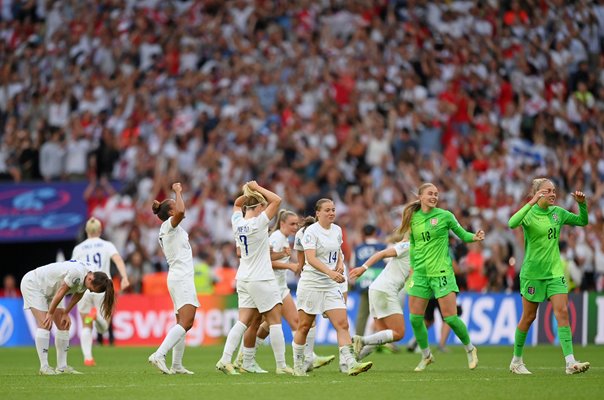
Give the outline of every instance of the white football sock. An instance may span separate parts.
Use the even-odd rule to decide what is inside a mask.
[[[69,330],[57,330],[55,336],[55,345],[57,353],[57,368],[59,369],[63,368],[67,366],[67,353],[69,349]]]
[[[82,352],[85,360],[89,360],[93,358],[92,353],[92,329],[88,327],[83,327],[80,333],[80,339]]]
[[[285,343],[284,336],[281,324],[276,324],[274,325],[270,325],[269,330],[270,340],[271,346],[273,350],[276,362],[277,368],[286,368],[285,355]]]
[[[251,348],[243,347],[243,368],[245,369],[249,369],[252,367],[255,356],[255,348]]]
[[[165,357],[166,355],[177,343],[186,333],[185,329],[179,324],[175,324],[169,331],[161,344],[155,353],[155,354],[160,356]]]
[[[172,368],[175,368],[182,367],[182,361],[185,349],[186,341],[186,334],[181,337],[181,338],[175,345],[172,350]]]
[[[299,345],[294,342],[292,342],[293,355],[294,361],[294,368],[302,368],[305,362],[305,345]]]
[[[368,345],[378,345],[386,343],[389,343],[393,341],[393,330],[383,330],[367,336],[362,337],[362,343]]]
[[[48,355],[50,340],[50,331],[42,328],[37,328],[35,336],[35,343],[41,367],[48,366]]]
[[[312,326],[309,330],[306,338],[305,355],[305,359],[308,360],[313,360],[315,355],[314,354],[314,349],[316,330],[314,326]]]
[[[377,347],[377,345],[365,345],[362,349],[359,354],[358,359],[361,360],[366,357],[373,352],[374,352]]]
[[[341,366],[345,366],[349,369],[352,367],[355,361],[353,354],[352,347],[351,345],[347,345],[339,348],[339,356],[340,358],[339,363]]]
[[[237,321],[228,333],[227,337],[221,358],[221,362],[224,364],[228,364],[232,362],[232,356],[237,346],[241,341],[243,335],[247,329],[247,327],[242,321]]]

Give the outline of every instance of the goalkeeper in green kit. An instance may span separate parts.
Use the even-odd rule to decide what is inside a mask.
[[[422,358],[415,371],[420,372],[435,361],[428,344],[428,334],[424,319],[425,310],[429,300],[434,297],[438,300],[444,321],[448,324],[463,344],[466,351],[469,369],[475,369],[478,363],[477,350],[472,344],[465,323],[458,317],[456,295],[459,290],[456,282],[449,251],[449,230],[453,231],[457,236],[465,242],[482,241],[486,234],[481,230],[474,234],[463,229],[451,212],[436,207],[438,200],[438,190],[432,183],[424,183],[419,187],[418,194],[419,199],[407,205],[403,213],[401,225],[396,231],[401,237],[410,232],[410,261],[413,272],[407,286],[409,298],[410,322],[417,342],[422,352]]]
[[[520,281],[523,311],[515,333],[514,355],[509,368],[513,374],[531,374],[523,362],[523,349],[529,328],[535,319],[539,303],[550,300],[558,325],[558,337],[565,357],[567,374],[574,374],[588,371],[590,363],[576,361],[573,354],[572,335],[568,314],[568,289],[559,250],[559,236],[562,225],[585,226],[589,222],[584,192],[577,191],[571,194],[579,205],[579,216],[555,205],[556,191],[554,184],[547,178],[533,179],[531,191],[532,199],[510,218],[509,227],[513,229],[521,225],[524,231],[525,257],[520,273]]]

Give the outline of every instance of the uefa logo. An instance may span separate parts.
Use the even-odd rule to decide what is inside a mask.
[[[0,305],[0,346],[4,345],[5,343],[9,341],[12,336],[14,329],[14,324],[13,319],[10,312],[4,307]]]

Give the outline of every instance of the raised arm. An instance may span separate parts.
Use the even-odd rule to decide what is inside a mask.
[[[268,218],[271,219],[277,214],[281,201],[281,199],[278,195],[267,189],[261,186],[255,181],[251,181],[247,183],[249,188],[258,192],[264,196],[268,203],[266,210],[264,211]]]
[[[568,214],[564,223],[568,225],[577,226],[586,226],[588,223],[588,212],[587,205],[584,192],[577,191],[571,194],[578,204],[579,208],[579,213],[578,215],[568,211]]]
[[[234,203],[233,208],[233,213],[242,211],[242,206],[245,199],[245,196],[241,195],[242,196],[237,197]]]
[[[355,279],[359,277],[370,267],[379,261],[385,258],[391,257],[395,257],[397,254],[395,248],[391,247],[380,251],[373,254],[364,264],[359,267],[355,268],[350,271],[349,276],[351,279]]]
[[[174,213],[171,218],[171,224],[173,228],[177,227],[181,221],[185,218],[185,206],[184,201],[182,197],[182,188],[181,183],[177,182],[172,185],[172,189],[175,193],[176,196],[175,199]]]
[[[475,233],[468,232],[461,226],[455,217],[451,212],[450,215],[450,219],[449,226],[452,231],[463,241],[467,243],[477,241],[481,241],[484,239],[485,235],[484,231],[480,230]]]
[[[508,222],[508,226],[512,229],[517,228],[521,223],[524,218],[533,206],[537,204],[538,200],[544,196],[548,193],[548,189],[541,189],[536,192],[532,199],[513,215]]]

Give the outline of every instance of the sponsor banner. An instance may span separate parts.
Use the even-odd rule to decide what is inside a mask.
[[[23,301],[21,298],[17,299],[9,298],[0,298],[0,347],[19,346],[35,346],[34,340],[37,327],[37,323],[31,312],[23,309]],[[76,334],[81,328],[81,320],[75,308],[69,313],[72,320],[70,331],[71,345],[75,345],[79,344],[79,335]],[[51,336],[56,332],[56,328],[53,323],[51,331]],[[53,338],[51,337],[51,343],[54,343]]]
[[[26,184],[0,184],[0,242],[25,242],[67,240],[75,238],[85,219],[87,210],[83,197],[86,183],[30,183]]]
[[[557,323],[551,302],[547,301],[540,304],[536,321],[537,323],[537,343],[558,344],[559,340],[557,336]],[[584,318],[584,307],[587,307],[583,294],[569,293],[568,298],[568,310],[570,326],[573,336],[573,343],[580,344],[586,344],[584,337],[585,326],[587,322]]]
[[[588,294],[588,311],[587,315],[588,325],[587,341],[590,343],[600,344],[604,344],[604,293],[597,293],[593,292]]]
[[[122,295],[118,299],[117,307],[113,320],[114,337],[117,345],[141,345],[156,346],[160,344],[167,332],[175,324],[175,316],[172,302],[169,296]],[[480,345],[509,345],[513,343],[516,324],[521,314],[521,302],[519,294],[484,294],[462,293],[457,299],[463,310],[461,318],[466,322],[473,343]],[[187,342],[189,346],[209,345],[223,342],[230,329],[238,319],[237,295],[229,296],[199,296],[200,303],[193,328],[187,333]],[[0,299],[0,346],[13,346],[34,345],[34,339],[36,324],[31,313],[22,309],[22,299]],[[316,344],[337,344],[336,331],[326,318],[318,315],[316,327]],[[355,332],[354,322],[356,318],[359,297],[357,293],[351,292],[348,297],[348,312],[350,331]],[[434,327],[428,330],[430,343],[438,343],[442,321],[440,314],[436,310]],[[82,325],[80,317],[74,310],[71,315],[73,321],[71,330],[72,346],[79,342],[77,338]],[[404,309],[406,324],[404,337],[401,343],[408,341],[413,335],[408,319],[408,308],[405,303]],[[289,326],[284,321],[283,328],[287,344],[292,341],[292,335]],[[459,344],[458,340],[452,333],[447,341],[451,344]],[[534,343],[532,328],[527,339],[527,343]]]
[[[176,323],[175,312],[172,301],[169,295],[153,296],[131,295],[121,295],[118,300],[118,307],[113,319],[113,326],[115,343],[123,345],[159,345],[169,330]],[[197,311],[193,327],[187,333],[186,341],[188,346],[210,345],[222,342],[230,329],[238,320],[237,297],[232,295],[230,296],[199,296],[200,306]]]

